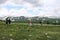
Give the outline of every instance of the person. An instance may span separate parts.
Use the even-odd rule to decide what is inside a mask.
[[[41,27],[43,25],[43,21],[40,21]]]
[[[40,21],[40,25],[42,22],[43,21]]]
[[[6,20],[6,24],[11,24],[11,21],[9,17],[7,17]]]
[[[30,26],[32,26],[32,19],[28,20],[30,21]]]
[[[9,17],[9,24],[11,24],[11,21]]]
[[[6,24],[8,24],[8,16],[6,19]]]

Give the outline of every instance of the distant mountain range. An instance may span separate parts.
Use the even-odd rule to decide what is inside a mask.
[[[60,17],[56,16],[50,16],[48,17],[44,16],[40,16],[28,17],[23,16],[15,17],[9,16],[9,17],[14,19],[15,18],[24,17],[30,19],[35,17],[36,18],[48,18],[59,19]],[[0,20],[4,20],[8,17],[6,16],[2,17],[0,17]]]

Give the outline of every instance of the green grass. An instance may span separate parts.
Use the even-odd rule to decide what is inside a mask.
[[[41,26],[40,24],[33,24],[31,28],[28,23],[13,23],[9,25],[7,25],[3,22],[1,23],[0,21],[0,40],[60,40],[60,25],[50,25],[52,24],[48,25],[45,24]]]

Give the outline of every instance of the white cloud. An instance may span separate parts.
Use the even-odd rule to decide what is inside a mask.
[[[8,0],[16,4],[20,4],[21,5],[22,4],[23,5],[27,3],[28,3],[34,6],[34,7],[39,6],[39,7],[43,6],[43,0]]]
[[[14,5],[12,6],[17,6],[17,5],[25,7],[24,8],[17,10],[13,9],[12,8],[8,14],[8,10],[5,8],[4,7],[0,9],[0,14],[1,12],[0,16],[5,15],[3,16],[10,14],[8,15],[12,15],[13,16],[14,15],[15,16],[19,15],[18,16],[24,15],[22,16],[38,16],[36,15],[41,16],[45,16],[43,15],[48,16],[59,16],[60,14],[60,1],[58,0],[6,0],[8,1],[2,2],[2,4],[0,4],[2,6],[9,4]],[[27,10],[32,10],[34,12],[31,13]],[[5,4],[3,4],[4,2]],[[4,11],[4,12],[3,13],[3,11]]]
[[[17,10],[11,9],[9,13],[9,15],[14,16],[27,16],[25,17],[29,16],[29,17],[34,15],[30,14],[29,13],[27,10],[23,9]]]
[[[2,17],[8,15],[8,10],[4,8],[3,8],[1,9],[0,10],[0,17]]]
[[[28,10],[31,10],[35,12],[37,9],[38,8],[33,7],[30,3],[27,3],[23,4],[24,8],[19,10],[12,9],[8,12],[8,9],[5,8],[7,11],[6,10],[7,14],[6,15],[11,16],[34,16],[34,14],[35,13],[29,13]],[[6,2],[6,3],[1,6],[6,6],[8,4],[15,6],[19,5],[21,4],[15,4],[9,1]],[[4,13],[1,14],[3,15],[4,14],[5,15]],[[1,8],[1,10],[2,10],[2,9]],[[32,14],[33,14],[33,15],[32,15]]]
[[[2,4],[6,2],[8,0],[0,0],[0,4]]]

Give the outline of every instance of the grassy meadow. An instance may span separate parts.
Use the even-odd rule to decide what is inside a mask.
[[[7,25],[3,22],[0,22],[0,40],[60,40],[60,25],[54,25],[48,24],[50,25],[44,24],[42,25],[38,24],[34,24],[30,27],[28,23],[13,23],[9,25]]]

